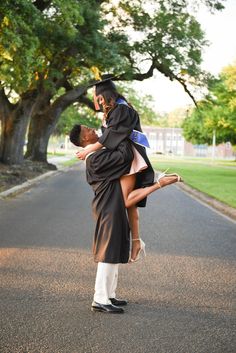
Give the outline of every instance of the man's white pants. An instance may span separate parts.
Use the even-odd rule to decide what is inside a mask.
[[[95,288],[94,301],[98,303],[106,305],[111,304],[111,302],[109,298],[115,298],[116,296],[116,292],[118,277],[118,270],[119,264],[114,264],[108,263],[98,262],[96,278],[95,283]]]

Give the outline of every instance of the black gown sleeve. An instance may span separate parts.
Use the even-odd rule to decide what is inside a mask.
[[[128,138],[131,133],[137,124],[137,119],[135,111],[130,107],[123,104],[118,104],[115,108],[110,114],[108,121],[108,127],[104,131],[102,135],[99,139],[99,141],[102,145],[111,150],[116,149],[119,144],[127,138]]]
[[[121,170],[121,168],[127,168],[127,172],[129,171],[131,163],[133,159],[133,153],[132,149],[131,144],[127,139],[119,144],[116,150],[103,149],[96,152],[91,156],[92,163],[91,164],[94,173],[104,175],[108,177]]]

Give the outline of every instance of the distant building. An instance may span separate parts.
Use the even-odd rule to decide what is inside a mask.
[[[178,156],[212,157],[212,146],[208,146],[207,144],[198,145],[194,145],[186,141],[183,136],[183,132],[182,128],[168,128],[156,127],[144,126],[142,131],[146,134],[150,144],[150,153],[172,154]],[[229,159],[233,158],[233,151],[231,143],[229,142],[216,146],[215,151],[215,157],[220,158],[225,158]]]

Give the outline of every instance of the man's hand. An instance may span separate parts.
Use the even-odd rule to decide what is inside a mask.
[[[76,155],[78,159],[83,160],[87,157],[86,156],[91,152],[87,149],[83,149],[83,150],[76,152]]]

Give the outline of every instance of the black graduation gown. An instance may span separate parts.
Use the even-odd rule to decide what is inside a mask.
[[[109,112],[107,119],[107,128],[103,129],[103,133],[99,140],[100,143],[107,148],[112,150],[117,148],[120,143],[129,137],[131,133],[134,129],[142,132],[140,123],[140,119],[138,113],[131,107],[124,104],[117,104],[113,110]],[[136,175],[136,188],[146,187],[152,185],[154,181],[154,171],[146,153],[146,149],[142,146],[135,143],[133,145],[143,157],[145,161],[148,166],[149,167]],[[140,202],[136,205],[140,207],[145,207],[146,203],[146,198]]]
[[[94,198],[92,204],[93,213],[96,220],[96,225],[93,244],[93,252],[95,262],[117,263],[127,263],[129,258],[130,238],[130,230],[125,206],[119,179],[121,176],[128,173],[130,168],[130,163],[133,158],[133,154],[130,141],[126,140],[119,145],[116,150],[102,149],[87,157],[86,164],[86,174],[87,180],[94,190]]]

